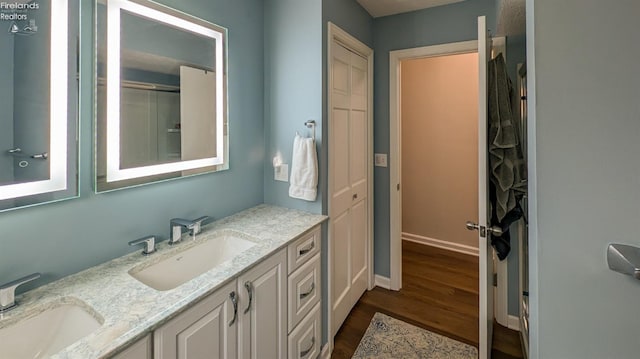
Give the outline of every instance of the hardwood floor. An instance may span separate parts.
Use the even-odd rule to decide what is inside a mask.
[[[471,345],[478,346],[478,257],[471,256],[405,241],[403,241],[403,287],[400,292],[390,291],[377,287],[362,296],[345,321],[335,338],[332,359],[351,358],[367,328],[375,312],[380,312],[417,326]],[[523,357],[520,345],[519,333],[494,323],[494,340],[492,354],[493,359],[510,359]]]

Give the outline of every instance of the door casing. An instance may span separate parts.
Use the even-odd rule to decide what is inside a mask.
[[[368,220],[368,236],[367,240],[368,246],[367,260],[368,264],[368,291],[374,288],[373,254],[373,131],[373,50],[363,43],[333,23],[328,21],[327,28],[327,107],[327,134],[331,133],[329,127],[333,105],[331,91],[332,87],[332,43],[336,42],[363,57],[367,60],[367,75],[368,79],[367,98],[367,137],[368,141],[367,160],[368,202],[367,214]],[[332,290],[332,282],[330,273],[327,277],[327,294],[325,304],[327,308],[327,324],[325,328],[328,340],[327,347],[323,349],[322,357],[332,352],[334,343],[332,332],[333,322],[331,306]],[[331,238],[328,238],[327,263],[331,263]],[[328,174],[328,193],[331,193],[333,186],[330,174]],[[331,213],[331,201],[329,197],[328,202],[328,213]],[[328,167],[330,172],[333,165],[330,162]],[[327,145],[331,146],[330,138]],[[331,274],[332,268],[327,268]]]

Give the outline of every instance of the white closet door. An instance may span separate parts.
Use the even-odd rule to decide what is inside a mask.
[[[330,134],[329,145],[330,167],[330,234],[332,290],[331,306],[332,312],[332,336],[336,333],[355,304],[367,288],[368,260],[368,212],[367,145],[367,117],[368,65],[365,59],[334,42],[332,46],[332,105],[329,128]]]

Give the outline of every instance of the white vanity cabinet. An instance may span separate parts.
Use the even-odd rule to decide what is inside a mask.
[[[286,251],[283,250],[263,261],[233,281],[168,322],[154,332],[154,359],[267,358],[285,358],[287,349],[286,296],[287,292],[286,271]]]
[[[112,359],[152,359],[152,342],[151,338],[152,334],[147,334],[145,337],[139,340],[135,343],[131,345],[121,352],[112,357]]]
[[[233,281],[168,322],[154,332],[154,359],[181,359],[236,358],[236,341],[237,332],[236,328],[237,316],[234,321],[234,316],[237,300],[236,281]]]
[[[153,333],[153,359],[207,359],[211,358],[270,359],[297,358],[308,359],[319,357],[321,346],[321,328],[320,225],[296,239],[285,248],[254,266],[231,282],[167,322]],[[148,357],[116,357],[120,359],[135,359]]]
[[[238,291],[240,295],[240,301],[238,331],[238,359],[272,359],[286,358],[287,346],[287,299],[286,254],[283,249],[277,254],[264,261],[238,278]]]
[[[321,241],[320,227],[318,226],[296,240],[288,246],[288,265],[289,269],[287,310],[288,314],[288,359],[309,359],[318,357],[321,350],[321,259],[320,251]]]

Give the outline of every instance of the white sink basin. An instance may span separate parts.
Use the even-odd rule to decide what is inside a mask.
[[[253,241],[243,238],[241,234],[230,231],[223,231],[208,235],[204,241],[195,245],[189,246],[189,243],[181,243],[176,246],[186,246],[186,249],[165,258],[150,266],[142,265],[129,270],[129,274],[146,285],[160,291],[170,290],[208,271],[221,264],[234,258],[255,245]]]
[[[2,321],[0,321],[0,358],[44,358],[56,353],[86,336],[90,334],[101,326],[101,321],[81,307],[73,304],[64,304],[47,310],[35,316],[21,320],[12,325],[2,328]]]

